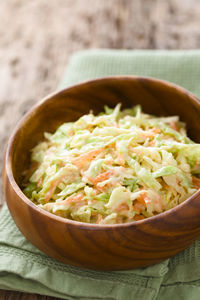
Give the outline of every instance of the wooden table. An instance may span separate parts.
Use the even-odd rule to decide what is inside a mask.
[[[2,0],[0,7],[0,136],[0,165],[2,165],[3,154],[8,136],[21,116],[35,103],[45,95],[55,90],[67,64],[70,56],[75,51],[90,48],[149,49],[179,49],[200,48],[199,22],[200,8],[200,1],[196,0],[185,1],[179,0],[60,0],[37,0],[33,1],[21,0]],[[0,290],[0,300],[35,299],[57,299],[50,297]],[[4,199],[0,188],[0,199],[2,205]]]

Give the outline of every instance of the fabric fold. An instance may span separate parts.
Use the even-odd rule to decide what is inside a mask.
[[[17,228],[5,204],[0,214],[0,288],[3,288],[28,292],[35,292],[46,295],[55,296],[66,299],[117,299],[121,300],[134,299],[155,299],[155,295],[159,292],[159,288],[163,278],[163,272],[167,271],[168,260],[159,264],[153,266],[149,268],[143,268],[129,271],[101,272],[83,269],[65,265],[47,256],[34,247],[31,243],[27,241]]]

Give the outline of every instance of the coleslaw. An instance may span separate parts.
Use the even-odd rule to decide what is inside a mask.
[[[179,120],[179,116],[157,117],[144,113],[139,105],[129,109],[122,110],[119,103],[113,110],[105,105],[105,112],[95,116],[92,112],[79,118],[76,122],[63,123],[53,134],[45,132],[43,141],[31,150],[31,167],[24,172],[24,185],[23,190],[26,196],[37,205],[45,210],[62,217],[83,222],[101,224],[112,224],[139,221],[158,214],[177,206],[197,191],[200,187],[200,144],[195,143],[187,137],[185,124]]]

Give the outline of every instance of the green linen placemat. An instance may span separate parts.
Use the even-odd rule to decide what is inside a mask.
[[[24,238],[15,225],[5,204],[0,214],[0,289],[15,290],[59,297],[71,300],[95,300],[100,299],[133,300],[153,300],[157,299],[166,300],[172,299],[195,300],[200,300],[200,240],[181,253],[170,259],[150,267],[127,271],[109,272],[100,272],[81,269],[62,264],[48,257],[37,249]],[[155,51],[93,50],[76,53],[71,59],[65,75],[60,83],[59,89],[84,80],[104,76],[123,74],[151,76],[171,81],[181,85],[200,96],[200,51],[196,50],[184,51]]]

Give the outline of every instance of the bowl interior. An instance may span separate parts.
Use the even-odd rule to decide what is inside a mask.
[[[64,122],[75,121],[82,115],[88,113],[91,109],[95,113],[102,111],[105,104],[113,108],[119,101],[124,109],[140,103],[145,112],[159,116],[179,115],[181,120],[187,124],[188,134],[195,142],[200,142],[200,104],[198,100],[195,96],[183,89],[161,81],[148,78],[130,77],[116,77],[114,78],[105,78],[83,83],[67,89],[48,97],[40,104],[35,106],[24,118],[19,124],[12,138],[10,152],[12,169],[15,180],[20,185],[23,171],[28,168],[30,153],[30,149],[43,139],[43,134],[45,131],[50,132],[54,132],[58,126]]]

